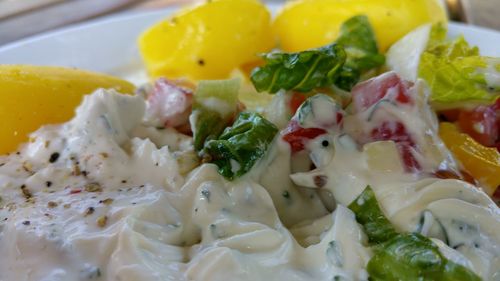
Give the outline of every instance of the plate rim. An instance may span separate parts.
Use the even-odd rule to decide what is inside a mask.
[[[130,20],[135,18],[146,17],[172,12],[183,6],[177,4],[169,7],[158,10],[151,11],[131,12],[125,12],[87,20],[85,21],[72,24],[43,32],[23,38],[1,45],[0,46],[0,53],[23,45],[28,44],[51,37],[54,37],[62,35],[66,33],[75,32],[79,30],[101,25],[116,22]]]

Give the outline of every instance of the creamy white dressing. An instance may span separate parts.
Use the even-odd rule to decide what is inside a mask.
[[[480,70],[479,73],[484,75],[485,80],[487,85],[492,88],[496,90],[500,90],[500,58],[489,57],[485,58],[487,66],[484,70]]]
[[[493,280],[499,275],[500,211],[493,201],[480,189],[462,181],[456,180],[442,180],[428,177],[425,173],[443,168],[456,169],[455,163],[437,135],[437,121],[426,105],[427,95],[424,84],[417,82],[411,91],[417,91],[416,106],[396,105],[389,102],[376,104],[365,112],[345,117],[344,127],[348,134],[330,132],[334,152],[330,162],[311,171],[290,174],[292,181],[297,185],[316,189],[320,188],[330,190],[338,204],[349,205],[368,185],[372,187],[385,214],[399,231],[417,232],[436,239],[441,239],[446,247],[440,244],[440,249],[448,256],[471,269],[485,280]],[[361,140],[381,121],[394,119],[401,121],[413,137],[418,149],[413,152],[422,165],[421,174],[404,173],[403,163],[395,145],[390,141],[371,142],[361,147],[353,139]],[[325,149],[314,140],[309,143],[312,155],[321,154]],[[318,187],[318,178],[324,179]],[[326,137],[321,135],[318,139]]]
[[[361,276],[365,261],[351,264],[345,269],[334,267],[326,257],[329,241],[314,246],[314,250],[301,246],[285,226],[322,217],[332,221],[340,215],[329,214],[314,191],[298,188],[289,179],[290,167],[282,166],[285,161],[290,163],[288,147],[276,143],[274,151],[261,161],[270,164],[268,171],[281,172],[281,178],[258,169],[247,177],[231,182],[219,175],[214,164],[205,164],[193,170],[194,164],[185,172],[182,167],[193,155],[191,139],[170,129],[159,129],[145,125],[145,102],[142,97],[120,95],[114,92],[99,91],[86,97],[73,120],[65,124],[43,127],[31,136],[32,141],[21,147],[19,153],[0,157],[0,184],[2,200],[0,214],[0,280],[271,280],[287,279],[294,280],[331,280],[332,276],[354,272]],[[334,220],[343,221],[348,219],[350,227],[360,232],[351,213],[347,218]],[[335,230],[329,225],[317,233],[318,237]],[[288,198],[283,197],[285,191],[289,192]]]
[[[499,267],[499,211],[487,195],[469,184],[456,180],[441,180],[405,173],[393,142],[377,142],[360,147],[356,141],[356,131],[342,132],[336,129],[308,143],[306,152],[292,156],[289,145],[278,136],[267,153],[248,174],[231,182],[220,176],[215,165],[199,163],[190,138],[171,129],[161,129],[148,125],[145,99],[139,96],[128,96],[102,90],[86,97],[73,120],[61,125],[44,126],[31,136],[32,141],[22,146],[18,153],[0,157],[0,280],[241,280],[331,280],[336,277],[348,280],[368,280],[366,266],[372,254],[362,230],[351,211],[345,207],[368,185],[372,186],[385,213],[398,230],[420,232],[440,240],[439,224],[446,229],[448,245],[438,244],[442,252],[450,259],[470,268],[486,279],[492,279]],[[420,111],[403,108],[399,113],[416,134],[427,132],[416,140],[419,147],[440,142],[435,136],[435,124]],[[439,145],[416,152],[422,155],[425,170],[430,170],[449,160],[447,151]],[[322,105],[315,108],[322,120],[332,115],[331,109]],[[364,126],[360,116],[352,116],[350,122]],[[317,168],[309,172],[312,162]]]

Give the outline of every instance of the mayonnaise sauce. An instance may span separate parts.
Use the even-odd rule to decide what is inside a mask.
[[[313,152],[322,141],[312,142],[308,148],[312,153],[303,155],[305,165],[294,164],[288,145],[277,136],[270,150],[247,175],[231,182],[222,177],[214,164],[198,165],[191,138],[170,129],[159,129],[147,125],[144,119],[146,107],[144,98],[100,90],[86,97],[74,119],[64,124],[46,126],[31,135],[31,141],[20,148],[18,153],[0,157],[0,281],[61,280],[261,280],[368,280],[366,265],[372,255],[365,236],[354,215],[346,206],[368,185],[372,186],[385,213],[399,231],[420,231],[441,239],[440,225],[446,229],[447,243],[440,246],[447,256],[472,269],[486,279],[493,279],[499,267],[499,210],[484,192],[462,181],[431,179],[406,173],[389,163],[400,163],[397,157],[387,159],[388,163],[379,168],[373,151],[388,151],[383,148],[364,149],[358,145],[351,135],[335,131],[327,135],[332,146],[330,150]],[[313,157],[318,165],[316,170],[307,172],[308,157]],[[332,195],[333,205],[325,204],[324,191]],[[318,175],[324,176],[321,192],[316,186]],[[419,121],[409,111],[409,120]]]

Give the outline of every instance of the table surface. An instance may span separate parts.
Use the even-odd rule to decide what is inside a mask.
[[[48,31],[64,26],[103,16],[108,16],[113,13],[136,12],[147,11],[164,8],[173,5],[188,4],[197,0],[0,0],[0,45],[6,44],[29,36]],[[500,0],[461,0],[467,12],[467,19],[470,24],[483,26],[498,30],[500,31]],[[283,0],[267,0],[267,2],[286,2]]]
[[[467,5],[469,12],[470,21],[474,24],[491,28],[500,31],[500,0],[468,0]]]

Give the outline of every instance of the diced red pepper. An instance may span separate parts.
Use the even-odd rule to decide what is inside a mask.
[[[394,121],[390,122],[387,121],[382,123],[380,127],[373,129],[371,133],[371,138],[375,141],[384,141],[391,140],[395,142],[405,165],[405,170],[408,172],[420,171],[421,167],[419,163],[413,154],[411,150],[415,148],[415,144],[404,126],[401,122]]]
[[[361,112],[367,109],[382,99],[387,98],[402,104],[410,104],[413,102],[412,98],[409,94],[409,89],[413,86],[412,82],[402,80],[395,72],[389,72],[366,81],[357,85],[352,89],[352,93],[354,108],[356,112]]]
[[[327,133],[327,131],[323,129],[319,128],[304,128],[300,127],[300,126],[296,120],[292,120],[286,129],[282,133],[283,139],[290,144],[293,153],[303,150],[305,148],[305,144],[310,140],[316,138],[316,137]]]
[[[383,99],[387,99],[399,104],[413,104],[413,99],[410,90],[414,83],[402,79],[394,72],[389,72],[359,84],[352,89],[354,111],[358,113],[365,111]],[[391,140],[395,142],[405,166],[406,172],[412,172],[421,170],[421,166],[413,153],[417,146],[403,124],[397,120],[392,120],[383,122],[370,132],[370,141],[384,141]]]
[[[289,105],[291,112],[292,115],[294,115],[298,109],[307,98],[307,97],[305,94],[297,92],[293,92],[290,100]]]
[[[495,106],[479,106],[472,111],[464,110],[461,111],[458,119],[458,124],[461,131],[468,134],[478,142],[487,147],[495,147],[499,139],[499,120],[500,116],[496,113]]]

